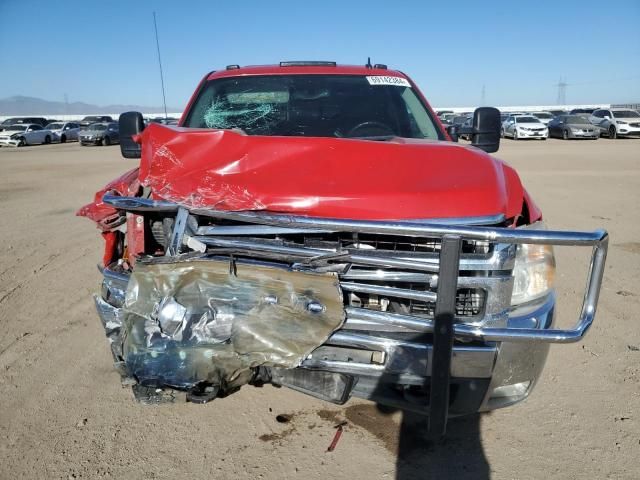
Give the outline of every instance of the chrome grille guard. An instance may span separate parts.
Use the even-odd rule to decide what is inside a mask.
[[[351,307],[345,307],[346,320],[342,328],[330,337],[326,344],[392,353],[397,342],[383,335],[379,337],[359,333],[359,329],[376,331],[376,325],[387,332],[397,328],[432,334],[432,345],[412,344],[406,345],[421,351],[430,365],[429,414],[428,430],[434,440],[445,435],[449,412],[453,355],[462,353],[465,347],[454,347],[454,337],[485,342],[533,342],[566,343],[579,341],[593,324],[603,276],[608,243],[607,231],[579,232],[517,229],[481,226],[483,221],[461,219],[461,226],[435,221],[369,221],[317,218],[256,212],[234,212],[195,208],[189,209],[174,203],[137,197],[121,197],[108,194],[103,196],[103,202],[120,210],[131,212],[175,212],[175,220],[166,251],[169,257],[180,254],[183,244],[199,247],[204,254],[211,246],[215,252],[284,262],[295,268],[335,268],[336,264],[347,264],[349,268],[338,275],[343,293],[355,292],[436,303],[432,318]],[[580,316],[572,329],[500,328],[475,325],[456,317],[456,301],[459,287],[466,282],[476,282],[487,291],[489,306],[507,307],[510,303],[512,282],[508,280],[512,273],[516,244],[542,244],[592,247],[590,266]],[[318,234],[341,232],[419,238],[440,239],[438,250],[430,256],[404,252],[387,251],[380,255],[358,248],[321,249],[244,237],[258,232],[264,235],[281,234]],[[387,366],[324,360],[309,357],[300,367],[360,375],[382,374]],[[436,291],[420,291],[362,282],[363,278],[371,280],[371,267],[386,269],[381,271],[397,280],[417,279]],[[186,235],[189,215],[205,217],[249,225],[198,227],[193,237]],[[490,254],[481,259],[461,255],[463,242],[471,240],[491,244]],[[483,277],[459,276],[464,270],[491,271]],[[500,313],[499,309],[482,312],[487,318],[508,316],[508,309]],[[353,265],[361,267],[359,271],[351,271]]]
[[[440,258],[415,260],[398,256],[392,258],[370,255],[366,252],[329,252],[319,249],[290,247],[258,242],[199,235],[193,237],[204,244],[241,252],[266,253],[268,258],[282,256],[298,258],[308,263],[337,261],[373,267],[397,268],[439,275],[437,293],[398,291],[393,295],[438,301],[443,295],[442,257],[454,252],[454,280],[450,295],[454,297],[458,284],[458,272],[468,263],[477,268],[473,260],[460,259],[459,253],[462,240],[487,241],[494,245],[535,244],[593,247],[585,291],[579,318],[571,329],[498,328],[486,327],[456,322],[453,328],[454,335],[480,341],[491,341],[569,343],[581,340],[593,323],[603,276],[608,244],[608,233],[602,229],[588,232],[519,229],[481,226],[457,226],[415,221],[370,221],[318,218],[257,212],[236,212],[197,208],[187,209],[175,203],[136,197],[124,197],[107,194],[103,198],[104,203],[120,210],[135,212],[175,212],[177,219],[171,240],[170,251],[180,251],[187,216],[191,214],[223,220],[278,228],[293,233],[349,232],[412,237],[441,238],[443,247],[440,251]],[[433,333],[436,320],[395,313],[379,312],[347,307],[347,318],[357,318],[402,325],[412,330]],[[381,293],[393,287],[378,287],[351,282],[342,282],[342,290],[367,289]],[[490,266],[497,261],[495,255],[484,264]],[[198,233],[206,231],[206,227],[200,227]]]

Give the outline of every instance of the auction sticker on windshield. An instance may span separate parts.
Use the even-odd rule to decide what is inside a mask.
[[[404,78],[392,76],[366,76],[367,79],[370,85],[388,85],[406,87],[411,87],[411,86],[408,80]]]

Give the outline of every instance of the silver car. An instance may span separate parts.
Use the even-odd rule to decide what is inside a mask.
[[[601,135],[605,135],[613,139],[626,136],[640,136],[640,113],[634,110],[624,109],[601,109],[593,112],[593,114],[589,117],[589,121],[599,129]]]
[[[600,132],[598,128],[591,124],[588,120],[581,116],[577,115],[559,115],[548,124],[549,134],[550,137],[563,138],[564,140],[573,139],[590,139],[597,140],[600,136]]]
[[[534,138],[546,140],[548,136],[548,130],[547,126],[534,116],[528,115],[512,115],[503,123],[501,133],[502,137],[510,137],[516,140],[526,138]]]
[[[73,122],[55,122],[48,124],[46,128],[50,130],[54,134],[53,141],[57,141],[61,143],[65,143],[67,141],[77,141],[80,130],[80,126],[79,123]]]
[[[95,123],[80,131],[79,136],[80,145],[97,145],[108,146],[119,142],[119,132],[118,123],[114,122],[108,123]]]
[[[52,143],[53,134],[50,130],[42,128],[40,125],[34,124],[18,124],[7,126],[0,134],[0,146],[12,146],[21,147],[26,145],[47,144]]]

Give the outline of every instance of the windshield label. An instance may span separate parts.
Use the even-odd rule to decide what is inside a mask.
[[[407,79],[393,76],[367,76],[368,83],[371,85],[387,85],[405,87],[412,87]]]

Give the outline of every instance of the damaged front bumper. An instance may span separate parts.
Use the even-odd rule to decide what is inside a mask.
[[[244,384],[276,383],[338,404],[353,396],[428,414],[433,431],[443,432],[447,417],[504,407],[524,399],[530,393],[543,368],[550,343],[576,342],[584,336],[594,319],[607,250],[607,234],[603,230],[589,233],[527,230],[480,226],[455,226],[415,222],[366,222],[205,210],[187,210],[172,203],[105,195],[104,203],[129,212],[157,211],[176,216],[165,257],[141,257],[132,271],[105,267],[102,294],[96,297],[96,305],[110,341],[115,362],[125,384],[132,385],[138,398],[147,402],[162,401],[180,390],[192,401],[201,402],[229,394]],[[566,331],[553,329],[555,298],[552,292],[521,309],[510,308],[516,244],[592,246],[591,266],[582,310],[576,326]],[[222,222],[212,226],[205,219]]]
[[[178,328],[172,326],[173,338],[160,332],[160,322],[147,316],[131,321],[128,341],[126,335],[124,306],[129,276],[103,268],[102,294],[94,297],[97,310],[109,340],[117,370],[121,373],[124,384],[146,387],[137,391],[143,395],[137,399],[147,402],[161,401],[167,396],[158,389],[171,388],[201,391],[202,387],[215,384],[217,396],[229,393],[236,384],[270,381],[334,403],[345,403],[351,395],[411,410],[427,412],[429,408],[417,392],[412,398],[408,390],[420,391],[432,375],[433,345],[419,340],[397,340],[385,337],[385,331],[370,330],[366,335],[354,329],[359,322],[370,322],[367,328],[379,328],[387,321],[392,328],[397,318],[385,319],[383,315],[360,315],[348,307],[349,321],[342,323],[342,314],[333,311],[334,320],[326,327],[343,326],[325,339],[323,333],[314,340],[322,345],[316,348],[312,335],[304,334],[304,342],[292,344],[292,350],[302,353],[284,369],[283,363],[271,362],[279,367],[259,371],[256,378],[252,378],[250,362],[239,367],[235,352],[232,358],[215,357],[215,370],[223,365],[239,374],[227,378],[219,374],[214,376],[208,367],[204,376],[198,376],[195,352],[201,353],[203,358],[213,360],[213,353],[198,347],[198,342],[207,339],[196,335],[186,317],[175,304],[165,302],[164,309],[169,308],[180,323]],[[449,409],[451,415],[461,415],[507,406],[526,398],[545,364],[549,343],[489,342],[485,345],[454,345],[452,349],[451,374],[455,392]],[[555,299],[551,296],[527,316],[509,318],[508,328],[531,326],[541,329],[549,328],[553,323]],[[230,332],[226,332],[217,340],[226,351],[230,343]],[[526,389],[505,395],[506,386],[526,384]],[[258,347],[262,353],[270,346],[261,335]],[[383,388],[383,384],[390,386],[404,385],[406,391]],[[281,334],[292,342],[291,330],[283,328]],[[304,321],[308,311],[308,303],[300,312]],[[277,299],[273,296],[263,297],[268,305]],[[268,365],[262,357],[255,365]],[[186,329],[189,333],[191,341],[182,335]],[[298,324],[308,333],[309,327]],[[129,358],[125,353],[135,351]],[[278,325],[285,327],[280,318]],[[313,326],[317,318],[311,317]],[[407,329],[397,328],[398,333]],[[162,355],[162,362],[155,360]],[[213,335],[208,341],[216,341]]]

